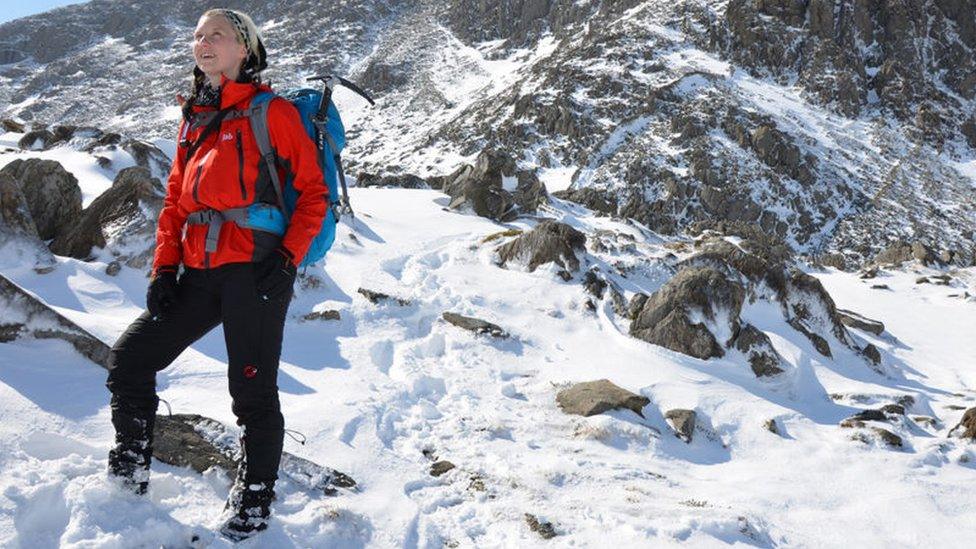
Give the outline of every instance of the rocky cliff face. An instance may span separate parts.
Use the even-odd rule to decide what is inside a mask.
[[[328,68],[354,78],[379,99],[377,109],[365,110],[353,100],[338,95],[349,125],[348,171],[384,175],[445,176],[474,161],[484,150],[505,150],[522,172],[533,172],[549,190],[569,186],[560,196],[592,205],[609,214],[630,217],[663,234],[683,234],[689,226],[726,221],[753,224],[809,255],[838,254],[848,266],[863,263],[896,239],[921,243],[962,263],[972,262],[976,209],[972,195],[976,139],[973,5],[963,0],[727,0],[695,1],[461,0],[388,3],[360,0],[339,5],[235,3],[262,24],[274,63],[268,77],[280,86],[300,84],[300,77]],[[175,1],[163,23],[151,12],[115,2],[95,1],[0,27],[4,64],[0,66],[0,99],[11,103],[6,111],[29,121],[92,122],[136,134],[172,137],[178,114],[171,99],[183,87],[190,62],[186,39],[200,9],[193,1]]]

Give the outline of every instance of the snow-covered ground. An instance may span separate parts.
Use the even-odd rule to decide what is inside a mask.
[[[531,219],[505,225],[447,210],[447,196],[432,190],[351,188],[356,217],[344,221],[326,266],[310,270],[323,284],[301,289],[292,304],[278,380],[287,427],[308,436],[304,446],[286,438],[286,450],[352,475],[361,491],[323,499],[281,480],[272,529],[249,544],[256,547],[627,546],[687,546],[966,547],[976,535],[975,448],[945,434],[976,401],[976,302],[976,270],[958,270],[952,286],[915,283],[924,270],[883,271],[878,279],[862,280],[852,273],[813,270],[839,306],[885,322],[885,334],[856,333],[880,349],[886,375],[877,374],[850,352],[828,360],[761,303],[746,308],[742,315],[765,332],[793,368],[774,382],[757,380],[738,357],[700,361],[633,339],[607,300],[590,310],[580,280],[564,282],[545,266],[533,272],[495,265],[494,248],[506,239],[482,240],[506,228],[531,228]],[[3,547],[182,547],[191,532],[204,533],[215,524],[230,486],[227,478],[154,463],[148,499],[119,493],[105,478],[105,460],[112,438],[104,371],[61,341],[22,339],[0,345],[0,543]],[[2,273],[102,340],[112,343],[144,307],[145,273],[125,267],[116,277],[105,274],[106,263],[59,258],[56,269],[44,275],[4,262]],[[198,413],[232,424],[223,338],[218,327],[158,376],[160,395],[176,413]],[[590,263],[634,267],[617,282],[626,293],[655,291],[671,275],[658,259],[669,253],[660,237],[558,200],[542,212],[591,235],[599,231],[629,234],[637,241],[633,251],[587,253]],[[589,418],[565,415],[555,403],[556,391],[572,383],[606,378],[651,400],[643,415],[617,411]],[[936,426],[905,419],[887,427],[905,439],[901,450],[855,440],[838,423],[858,410],[892,402],[907,394],[915,398],[907,416],[938,417]],[[53,157],[77,174],[87,202],[110,184],[88,156],[65,147],[42,153],[3,154],[0,164],[21,156]],[[496,322],[513,336],[502,341],[469,334],[440,319],[445,310]],[[700,427],[691,445],[674,437],[662,414],[673,407],[697,410]],[[557,536],[546,542],[526,525],[526,512],[554,525]],[[372,304],[356,291],[363,287],[410,301]],[[429,474],[433,455],[457,466],[436,479]],[[339,310],[340,321],[302,320],[309,311]],[[767,419],[776,419],[781,436],[763,428]]]

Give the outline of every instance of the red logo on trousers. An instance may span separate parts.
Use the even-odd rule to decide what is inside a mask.
[[[249,379],[254,378],[257,374],[258,370],[256,366],[252,365],[246,365],[243,372],[245,377]]]

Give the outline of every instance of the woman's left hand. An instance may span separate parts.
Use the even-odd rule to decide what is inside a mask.
[[[256,286],[259,296],[264,300],[276,299],[291,289],[297,276],[297,267],[293,264],[292,254],[285,248],[279,247],[259,263],[255,265],[256,275]]]

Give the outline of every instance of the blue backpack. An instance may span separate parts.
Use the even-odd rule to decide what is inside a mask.
[[[307,133],[318,148],[323,175],[329,191],[330,206],[319,231],[313,240],[300,266],[307,267],[322,259],[335,241],[337,223],[343,213],[353,214],[349,200],[340,154],[345,145],[345,131],[339,112],[331,98],[334,88],[339,85],[349,88],[363,97],[373,106],[374,101],[363,91],[354,84],[340,77],[330,76],[317,76],[308,80],[322,80],[325,84],[323,91],[306,88],[287,91],[276,96],[288,100],[296,107]],[[269,102],[277,95],[266,92],[256,95],[247,114],[260,152],[269,167],[270,176],[278,202],[278,208],[264,203],[257,203],[247,208],[246,219],[234,220],[243,226],[284,235],[298,196],[290,177],[283,182],[279,180],[275,162],[275,154],[270,141],[267,124],[267,113]],[[339,198],[339,185],[343,194]]]

